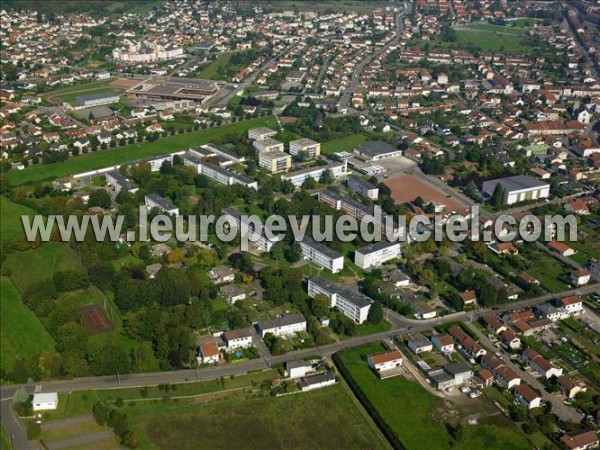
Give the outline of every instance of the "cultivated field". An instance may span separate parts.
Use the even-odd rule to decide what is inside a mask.
[[[465,206],[450,198],[447,198],[443,192],[431,184],[414,176],[407,174],[402,174],[400,176],[385,180],[385,184],[389,187],[392,193],[392,197],[396,203],[400,204],[408,202],[412,202],[419,196],[426,202],[432,201],[446,205],[446,211],[455,211],[460,213],[465,211]]]
[[[188,149],[190,147],[209,143],[218,137],[233,133],[240,133],[245,132],[250,128],[263,126],[272,127],[276,126],[274,118],[269,117],[225,125],[215,129],[210,129],[162,138],[154,142],[145,142],[138,144],[127,145],[122,147],[98,151],[70,158],[63,163],[57,164],[31,166],[21,171],[10,171],[6,175],[12,185],[18,185],[69,176],[74,174],[125,163],[162,154]]]

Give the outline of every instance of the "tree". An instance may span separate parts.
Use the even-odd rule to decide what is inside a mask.
[[[103,189],[98,189],[91,192],[88,201],[88,207],[100,207],[105,209],[109,209],[112,205],[111,199],[107,191]]]
[[[107,424],[111,414],[112,408],[102,401],[100,401],[93,405],[92,411],[94,418],[99,425],[103,425]]]
[[[189,279],[186,273],[182,271],[168,268],[164,268],[160,270],[155,279],[158,289],[158,302],[164,306],[174,306],[180,304],[186,304],[189,302],[190,292],[190,284]]]
[[[321,175],[319,179],[319,183],[328,185],[329,184],[333,183],[334,179],[334,177],[330,169],[324,171]]]
[[[120,347],[114,344],[109,343],[98,346],[100,348],[88,349],[88,353],[90,356],[91,362],[90,366],[91,370],[94,375],[112,375],[128,373],[130,370],[130,359],[126,352]]]
[[[367,320],[372,324],[378,324],[382,322],[384,318],[383,309],[380,303],[381,302],[375,301],[370,307]]]
[[[505,201],[505,191],[501,183],[497,183],[494,189],[493,194],[491,199],[491,203],[492,205],[497,207],[503,205]]]
[[[90,281],[100,289],[104,291],[108,291],[111,287],[113,278],[116,272],[112,263],[107,261],[105,262],[100,262],[90,267],[88,271]]]
[[[321,318],[327,316],[330,308],[331,301],[327,296],[322,294],[317,294],[311,301],[311,308],[312,312],[316,317]]]

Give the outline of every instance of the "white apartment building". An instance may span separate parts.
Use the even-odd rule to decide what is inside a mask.
[[[392,242],[384,240],[356,250],[354,261],[360,268],[365,269],[379,266],[383,263],[401,256],[401,243],[397,241]]]
[[[313,262],[321,267],[329,270],[333,273],[336,273],[344,269],[344,259],[342,255],[334,250],[321,243],[315,241],[305,235],[304,240],[299,242],[302,252],[302,257]]]
[[[356,292],[348,290],[328,281],[321,277],[310,278],[308,284],[308,295],[313,298],[317,295],[321,294],[330,298],[330,308],[336,307],[344,314],[359,324],[364,323],[367,319],[370,308],[373,301],[369,298]]]
[[[285,152],[275,149],[271,150],[259,150],[259,167],[263,168],[272,173],[287,171],[291,166],[291,156]]]
[[[253,144],[259,153],[266,152],[284,152],[284,144],[279,141],[269,137],[267,137],[262,139],[253,141]]]
[[[156,194],[149,194],[145,196],[145,206],[149,209],[156,208],[167,214],[174,215],[179,215],[179,208],[172,204],[171,202]]]
[[[114,191],[118,194],[121,191],[129,192],[134,193],[138,191],[138,187],[119,172],[115,170],[115,171],[106,172],[105,176],[106,182],[108,186],[112,186]]]
[[[322,166],[312,167],[292,172],[281,176],[281,181],[289,181],[296,187],[301,187],[307,179],[312,178],[317,182],[325,171],[329,170],[334,178],[340,178],[347,175],[347,162],[345,159],[343,163],[332,163]]]
[[[368,198],[372,200],[378,200],[379,188],[371,183],[361,178],[354,176],[348,178],[347,186],[350,190],[364,197]]]
[[[195,168],[198,174],[202,174],[214,181],[221,184],[229,186],[236,184],[240,184],[256,190],[258,189],[258,183],[249,177],[205,161],[190,152],[185,154],[182,158],[185,165]]]
[[[306,318],[301,314],[288,314],[277,318],[256,322],[256,328],[263,339],[268,332],[276,336],[285,336],[302,331],[306,331]]]
[[[112,56],[115,61],[138,63],[148,63],[173,59],[181,58],[184,54],[183,48],[179,46],[170,43],[163,45],[158,43],[146,41],[137,42],[126,40],[123,46],[116,48],[112,52]]]
[[[267,127],[257,127],[259,128],[248,129],[248,139],[253,140],[260,140],[273,137],[277,134],[277,131],[271,129]]]
[[[299,155],[305,155],[310,158],[315,158],[319,156],[321,152],[321,144],[313,140],[307,138],[299,139],[298,140],[290,141],[289,146],[289,153],[294,156]]]
[[[242,219],[242,215],[237,209],[230,207],[222,210],[223,214],[232,222],[236,225],[239,231],[239,235],[247,238],[255,232],[246,221]],[[249,242],[259,250],[269,252],[278,240],[269,240],[263,231],[262,235],[255,240]]]

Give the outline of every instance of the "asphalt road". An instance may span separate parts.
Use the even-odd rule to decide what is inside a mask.
[[[317,354],[328,356],[344,349],[390,338],[394,336],[426,331],[431,329],[437,325],[460,319],[473,321],[487,313],[501,314],[508,311],[539,304],[556,297],[576,294],[583,295],[600,291],[600,285],[589,285],[584,287],[555,294],[546,294],[535,298],[524,300],[493,308],[485,308],[469,313],[461,312],[427,320],[409,319],[389,310],[385,310],[385,316],[392,325],[392,330],[371,335],[351,338],[341,342],[287,353],[279,356],[269,356],[234,365],[226,365],[195,370],[188,370],[108,376],[90,377],[67,380],[44,381],[36,384],[41,385],[43,392],[65,392],[85,390],[114,389],[118,388],[151,386],[168,383],[173,384],[215,379],[232,375],[243,375],[250,371],[263,370],[286,361]],[[36,383],[14,385],[5,385],[0,388],[1,399],[0,418],[3,426],[13,441],[13,448],[20,449],[30,448],[23,429],[11,408],[12,397],[16,389],[24,387],[32,393]]]

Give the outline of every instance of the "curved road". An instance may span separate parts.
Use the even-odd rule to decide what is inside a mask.
[[[500,314],[507,311],[539,304],[556,297],[576,294],[583,295],[600,291],[600,285],[589,285],[578,289],[561,292],[560,294],[549,294],[504,305],[495,308],[485,308],[469,313],[461,312],[426,320],[409,319],[389,310],[385,309],[385,317],[392,325],[392,330],[371,335],[351,338],[341,342],[287,353],[283,355],[253,360],[244,363],[194,370],[130,374],[118,376],[103,376],[12,385],[5,385],[0,388],[1,397],[0,414],[1,423],[8,434],[12,436],[13,448],[21,450],[30,448],[23,429],[12,409],[12,397],[16,389],[24,387],[32,393],[36,384],[41,385],[44,392],[69,392],[75,390],[92,390],[150,386],[167,383],[174,384],[214,379],[234,375],[241,375],[251,371],[265,369],[283,362],[316,354],[328,356],[344,349],[390,338],[394,336],[427,331],[438,325],[459,319],[473,321],[488,313]]]

